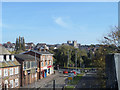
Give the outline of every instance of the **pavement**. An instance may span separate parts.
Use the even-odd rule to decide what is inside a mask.
[[[36,82],[20,88],[53,88],[53,80],[55,80],[55,87],[58,88],[63,88],[63,87],[65,84],[65,79],[68,77],[63,74],[63,73],[56,70],[55,73],[56,74],[52,74],[50,75],[45,78],[41,79]]]

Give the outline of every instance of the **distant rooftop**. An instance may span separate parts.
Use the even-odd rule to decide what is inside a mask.
[[[41,54],[51,54],[51,53],[47,51],[45,52],[46,51],[41,51],[31,50],[31,51]]]
[[[10,54],[10,53],[4,46],[0,46],[0,54]]]

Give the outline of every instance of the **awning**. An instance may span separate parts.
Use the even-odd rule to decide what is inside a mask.
[[[51,68],[53,66],[51,65],[46,68]]]

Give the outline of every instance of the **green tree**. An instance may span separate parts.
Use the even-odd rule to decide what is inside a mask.
[[[21,37],[19,35],[19,50],[23,49],[21,47]]]
[[[16,43],[15,48],[16,52],[19,48],[19,43],[18,38],[16,38]]]
[[[55,50],[54,51],[54,57],[56,60],[56,64],[58,64],[63,67],[73,66],[73,63],[75,66],[76,59],[77,57],[77,66],[79,67],[83,65],[84,59],[83,60],[82,56],[87,56],[87,55],[86,51],[82,50],[79,50],[77,47],[77,49],[72,46],[62,45],[62,46]],[[76,54],[77,51],[77,56]]]
[[[25,41],[23,36],[22,45],[22,50],[25,51]]]
[[[57,61],[56,61],[57,64],[61,65],[61,66],[67,67],[68,66],[68,63],[70,64],[70,63],[73,63],[71,62],[71,53],[73,48],[72,46],[66,46],[66,45],[62,45],[62,46],[55,50],[55,55],[54,56],[55,56],[55,58]],[[69,56],[69,60],[68,60],[68,56]],[[68,62],[69,61],[69,62]]]

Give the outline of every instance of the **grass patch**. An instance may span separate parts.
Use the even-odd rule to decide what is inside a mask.
[[[73,86],[68,86],[70,85],[63,87],[65,88],[76,88]]]
[[[76,69],[76,67],[65,67],[63,68],[75,69]],[[77,67],[78,70],[79,69],[88,69],[88,70],[93,68],[83,68]]]
[[[81,81],[79,80],[83,78],[81,77],[85,74],[79,74],[73,78],[74,79],[67,83],[70,85],[75,85],[79,83],[77,82]]]

